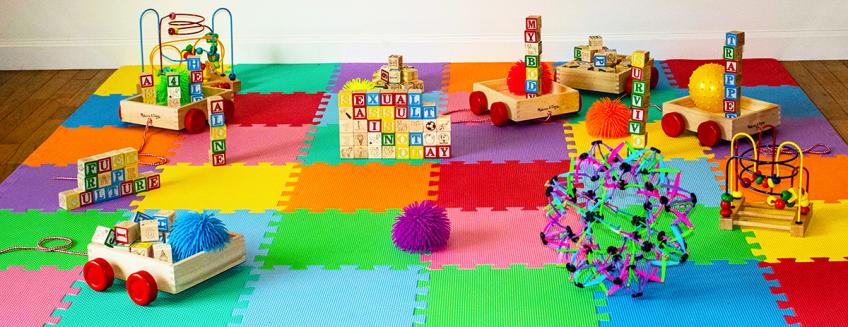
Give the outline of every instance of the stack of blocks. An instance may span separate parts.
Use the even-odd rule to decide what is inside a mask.
[[[744,32],[738,31],[731,31],[726,33],[726,39],[723,57],[725,60],[724,89],[724,104],[723,106],[725,117],[731,119],[738,118],[740,112],[741,88],[741,64],[744,42]]]
[[[437,117],[437,104],[430,102],[422,102],[422,90],[397,90],[377,89],[368,91],[358,91],[342,90],[339,95],[340,156],[344,159],[362,158],[377,159],[431,159],[451,157],[451,123],[449,117]]]
[[[154,85],[154,79],[153,74],[142,72],[139,79],[140,84],[140,88],[143,100],[143,103],[150,104],[155,104],[157,99],[156,98],[156,91]]]
[[[191,97],[191,102],[201,101],[203,98],[202,86],[203,80],[203,71],[201,67],[201,61],[200,57],[196,56],[191,56],[187,58],[187,68],[189,72],[190,82],[189,88],[189,92]]]
[[[160,175],[154,172],[138,173],[138,151],[134,148],[124,148],[119,150],[107,152],[99,155],[79,159],[77,164],[78,172],[77,180],[78,184],[77,188],[65,191],[59,193],[59,207],[66,210],[72,210],[80,207],[150,190],[160,188]]]
[[[569,67],[579,67],[581,62],[590,64],[596,71],[616,73],[629,68],[626,62],[618,55],[616,50],[605,47],[601,36],[597,35],[589,36],[589,44],[574,47],[574,61],[568,64]]]
[[[381,69],[374,73],[373,80],[379,87],[397,90],[424,90],[424,82],[418,78],[418,71],[414,67],[408,66],[403,64],[403,55],[390,55],[388,58],[388,64],[381,67]]]
[[[211,142],[209,156],[213,166],[220,166],[226,164],[226,144],[227,128],[225,123],[224,102],[222,97],[218,96],[210,96],[207,100],[208,121],[210,126],[210,136]]]
[[[653,62],[648,51],[638,50],[632,53],[630,60],[632,68],[631,70],[632,84],[631,107],[631,119],[628,123],[628,130],[631,135],[631,145],[637,148],[644,148],[647,143],[646,121],[648,114],[648,107],[650,104],[650,91],[651,69]]]
[[[179,73],[175,72],[166,72],[167,88],[167,106],[174,108],[179,108],[181,105],[181,93],[180,78]]]
[[[120,222],[112,228],[98,226],[92,238],[92,243],[100,244],[120,250],[170,263],[173,263],[171,246],[167,242],[169,233],[175,219],[175,212],[171,210],[161,210],[151,217],[140,212],[136,213],[132,220]]]
[[[542,43],[540,39],[541,33],[541,16],[534,15],[526,17],[525,22],[524,40],[525,42],[525,65],[526,73],[525,88],[526,98],[534,98],[538,96],[540,92],[539,75],[540,77],[540,59],[542,51]]]

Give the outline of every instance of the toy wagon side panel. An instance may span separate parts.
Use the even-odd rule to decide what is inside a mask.
[[[199,253],[178,262],[173,266],[175,281],[175,291],[180,292],[198,284],[233,267],[238,265],[246,260],[245,241],[242,235],[234,233],[230,233],[231,238],[229,243],[221,251],[205,252]]]
[[[146,271],[152,275],[156,281],[159,290],[173,294],[177,292],[175,287],[174,268],[171,264],[148,257],[141,256],[127,251],[122,251],[99,244],[93,243],[88,244],[88,257],[90,261],[96,258],[104,258],[111,266],[117,279],[125,280],[131,274],[142,270]]]
[[[206,97],[213,96],[220,96],[230,101],[234,98],[232,90],[207,87],[202,87],[204,99],[186,104],[178,108],[174,108],[156,104],[150,104],[144,103],[141,95],[122,100],[120,106],[120,114],[122,121],[129,123],[143,125],[147,124],[148,119],[152,119],[151,126],[159,128],[174,130],[181,130],[184,128],[185,118],[188,112],[192,109],[197,109],[203,112],[205,117],[208,115]]]
[[[553,89],[551,93],[533,98],[518,97],[516,108],[510,108],[511,112],[511,116],[514,121],[522,121],[543,118],[577,112],[580,110],[580,96],[578,91],[565,85],[561,84],[557,82],[553,82]]]
[[[625,85],[631,73],[631,69],[629,68],[620,72],[608,72],[590,71],[580,67],[574,68],[567,67],[564,65],[556,67],[556,81],[576,89],[618,94],[625,92]]]
[[[778,105],[742,96],[740,103],[741,110],[739,118],[733,119],[726,118],[723,113],[706,112],[695,107],[694,101],[688,95],[680,98],[668,101],[663,104],[663,114],[665,115],[669,113],[676,112],[685,117],[685,128],[690,131],[697,132],[697,129],[700,124],[707,121],[714,121],[721,127],[721,139],[726,140],[730,140],[736,133],[743,132],[751,134],[755,134],[759,132],[759,127],[768,124],[778,126],[780,122],[780,106]]]

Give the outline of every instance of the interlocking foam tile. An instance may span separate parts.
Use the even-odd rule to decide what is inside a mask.
[[[302,148],[310,126],[276,126],[272,127],[258,126],[247,127],[232,125],[227,127],[227,137],[226,141],[227,151],[227,162],[232,163],[242,163],[253,165],[263,162],[277,164],[282,164],[295,161]],[[176,154],[169,158],[169,164],[188,163],[199,165],[210,162],[208,154],[210,147],[209,133],[199,133],[197,134],[186,134],[184,138],[178,141],[179,147],[174,150]]]
[[[744,59],[741,66],[744,77],[742,80],[742,86],[799,86],[780,62],[775,59],[767,58],[753,58],[751,59]],[[716,63],[723,66],[725,60],[699,60],[677,59],[669,59],[663,61],[663,69],[665,73],[671,76],[671,80],[672,85],[682,88],[688,88],[689,78],[694,70],[703,64],[712,63]]]
[[[322,64],[236,64],[236,71],[238,79],[242,81],[242,88],[241,93],[270,93],[274,92],[291,93],[298,92],[313,93],[329,91],[331,81],[336,78],[340,64],[330,63]]]
[[[495,163],[483,162],[476,164],[466,164],[455,162],[437,165],[438,171],[438,188],[434,193],[437,203],[446,208],[460,208],[466,211],[473,211],[477,208],[492,208],[497,211],[503,211],[510,207],[516,207],[528,210],[535,210],[546,205],[544,182],[552,177],[568,171],[569,167],[568,161],[553,163],[544,162],[524,163],[510,161],[503,163]]]
[[[296,181],[288,186],[279,204],[289,211],[299,209],[308,209],[315,213],[330,209],[338,209],[344,212],[351,212],[359,208],[368,208],[373,211],[382,212],[391,208],[401,208],[413,202],[432,198],[428,194],[434,187],[435,178],[431,176],[435,171],[433,165],[425,164],[414,166],[403,162],[388,166],[372,163],[364,165],[355,165],[351,163],[343,163],[337,166],[317,163],[313,165],[300,166],[301,170],[296,176]]]
[[[61,126],[25,160],[24,164],[30,166],[38,166],[48,164],[63,166],[76,163],[78,159],[126,147],[133,147],[138,148],[142,141],[145,127],[136,127],[120,128],[114,127],[92,128],[85,126],[81,126],[77,128],[67,128]],[[146,143],[142,152],[161,156],[170,157],[180,135],[180,132],[154,128],[148,130]]]
[[[230,269],[178,294],[159,292],[157,299],[148,306],[138,306],[128,298],[124,281],[116,280],[112,287],[103,292],[92,291],[82,280],[74,285],[81,288],[79,294],[66,296],[64,300],[72,302],[67,310],[58,309],[54,312],[54,316],[62,316],[57,326],[132,326],[142,324],[149,326],[186,326],[191,325],[214,326],[226,326],[231,323],[238,323],[240,319],[232,316],[234,309],[246,307],[247,303],[240,300],[240,296],[248,291],[245,287],[248,280],[256,280],[259,276],[249,274],[250,268],[244,264]]]
[[[540,269],[527,268],[521,265],[516,265],[509,269],[493,269],[487,266],[479,266],[473,270],[460,270],[455,267],[448,266],[441,270],[430,271],[430,280],[424,283],[429,289],[426,296],[427,308],[415,311],[425,314],[425,326],[455,326],[459,323],[476,326],[598,326],[599,320],[606,320],[609,316],[596,313],[596,303],[590,291],[573,287],[567,281],[567,271],[550,265]]]
[[[18,267],[9,267],[8,270],[0,270],[0,312],[0,325],[7,326],[42,326],[46,324],[57,324],[60,317],[51,317],[51,313],[58,308],[66,309],[70,303],[61,301],[67,293],[77,293],[80,289],[71,287],[80,276],[81,268],[66,271],[58,270],[53,267],[44,267],[39,270],[26,271]]]
[[[138,84],[141,71],[141,65],[131,65],[129,66],[123,66],[119,68],[96,90],[94,94],[100,96],[118,95],[129,96],[137,94],[136,84]],[[147,70],[150,71],[149,65]]]
[[[680,187],[696,194],[698,203],[706,206],[717,207],[720,205],[720,196],[722,192],[722,188],[716,179],[716,173],[714,170],[718,169],[718,164],[705,158],[694,160],[685,160],[676,158],[667,159],[665,164],[669,168],[677,169],[681,171],[681,176]]]
[[[561,123],[535,123],[513,124],[499,128],[486,122],[486,124],[453,124],[451,132],[453,147],[453,157],[448,159],[442,159],[443,162],[458,161],[468,163],[473,163],[481,161],[488,161],[500,163],[510,160],[517,160],[521,162],[547,161],[556,162],[567,160],[569,151],[573,151],[573,147],[567,146],[563,132],[563,127]]]
[[[76,178],[77,172],[76,165],[61,167],[47,165],[36,167],[21,165],[0,185],[0,209],[9,209],[16,212],[31,210],[55,211],[60,209],[58,205],[58,193],[78,187],[76,180],[55,180],[54,177],[67,177]],[[113,211],[127,208],[132,201],[138,199],[138,196],[126,196],[113,200],[94,204],[74,211],[94,210]],[[143,166],[142,171],[153,170]],[[151,192],[158,192],[157,189]]]
[[[541,268],[544,264],[556,262],[556,253],[541,243],[538,233],[543,223],[545,215],[544,210],[523,211],[519,209],[511,209],[499,212],[488,209],[479,209],[475,212],[463,212],[458,209],[448,209],[448,216],[451,222],[451,236],[446,247],[431,254],[425,254],[420,257],[422,261],[432,262],[431,269],[440,269],[446,265],[456,265],[463,269],[472,269],[479,264],[490,265],[496,268],[509,268],[511,264],[524,264],[530,267]]]
[[[342,160],[340,157],[339,124],[334,123],[323,126],[318,126],[311,131],[307,133],[306,145],[297,159],[306,165],[319,164],[321,163],[329,165],[349,164],[364,165],[371,163],[378,163],[386,165],[402,164],[417,165],[421,165],[425,163],[432,163],[440,161],[435,159],[418,160],[374,159],[346,159]]]
[[[107,126],[124,127],[129,126],[129,124],[122,122],[119,116],[120,101],[126,98],[126,96],[116,95],[102,96],[92,95],[69,117],[65,121],[62,126],[69,128],[74,128],[82,126],[86,126],[98,128]]]
[[[97,226],[105,226],[110,227],[123,220],[123,211],[108,213],[93,211],[74,213],[63,211],[51,213],[46,213],[35,211],[28,211],[24,213],[12,213],[6,210],[0,210],[0,230],[4,231],[0,241],[0,249],[15,246],[35,247],[41,238],[51,236],[60,236],[67,237],[73,240],[74,244],[68,249],[74,251],[85,251]],[[30,251],[14,251],[0,255],[0,270],[10,266],[24,266],[26,270],[37,269],[42,266],[56,266],[64,271],[83,264],[88,260],[85,256],[57,253]],[[64,241],[51,241],[46,244],[52,246],[62,245]]]
[[[407,265],[420,264],[418,255],[406,253],[395,247],[391,240],[391,230],[394,218],[401,213],[396,208],[382,213],[377,213],[361,209],[351,213],[343,213],[336,210],[329,210],[319,213],[311,213],[304,209],[282,214],[278,222],[270,222],[271,226],[276,226],[276,232],[266,234],[271,239],[270,243],[262,244],[261,249],[267,249],[267,256],[257,256],[257,261],[263,261],[262,267],[266,269],[276,266],[288,266],[294,269],[304,269],[310,266],[322,266],[329,269],[338,269],[343,266],[356,266],[362,269],[371,269],[377,266],[390,266],[396,269],[406,269]]]
[[[752,250],[755,255],[764,255],[767,262],[775,262],[782,258],[796,258],[798,262],[808,261],[812,258],[829,258],[834,261],[844,261],[848,250],[848,245],[845,241],[845,231],[848,231],[848,201],[843,200],[838,204],[831,204],[813,201],[813,216],[804,238],[790,237],[789,232],[785,231],[751,228],[742,229],[754,231],[754,235],[750,237],[749,242],[758,244],[762,248]]]
[[[425,304],[416,298],[426,293],[426,289],[418,288],[419,281],[426,280],[427,275],[422,273],[420,267],[411,267],[405,270],[392,270],[381,267],[375,270],[357,270],[351,267],[346,267],[340,270],[323,270],[318,267],[311,267],[307,270],[291,270],[286,267],[278,267],[272,270],[261,271],[259,280],[247,283],[254,288],[252,294],[243,296],[242,299],[250,302],[246,308],[236,310],[236,314],[243,314],[241,324],[247,326],[271,325],[278,326],[410,326],[415,322],[423,322],[423,316],[413,315],[414,309],[423,309]]]
[[[447,93],[464,91],[470,93],[472,90],[473,83],[497,79],[506,78],[509,70],[515,62],[505,62],[495,63],[489,62],[485,63],[481,62],[476,62],[472,63],[447,63],[448,78]]]
[[[690,326],[721,325],[722,319],[731,319],[736,326],[785,326],[784,315],[791,314],[791,310],[781,310],[775,302],[779,297],[773,295],[768,288],[776,283],[763,280],[763,273],[769,271],[758,267],[756,261],[745,264],[730,264],[718,261],[710,265],[699,265],[687,264],[668,268],[665,283],[650,283],[642,297],[635,299],[624,293],[618,293],[608,296],[600,292],[595,293],[598,299],[606,302],[606,307],[598,310],[608,312],[611,319],[600,326]],[[565,287],[574,288],[570,284]]]
[[[318,125],[322,127],[325,126],[338,124],[339,120],[338,95],[337,93],[333,93],[328,96],[328,100],[323,102],[322,107],[318,110],[324,114],[317,120],[319,121]],[[422,96],[422,101],[427,102],[435,102],[440,111],[444,109],[447,103],[447,97],[443,91],[432,91],[430,92],[424,92]]]
[[[694,226],[694,231],[686,240],[690,256],[688,260],[697,264],[710,264],[715,261],[720,260],[728,261],[733,264],[743,264],[750,260],[762,259],[752,253],[752,245],[748,243],[746,238],[754,235],[749,231],[742,231],[738,229],[729,231],[719,229],[719,207],[706,207],[700,204],[694,208],[689,217]]]
[[[296,93],[286,94],[275,92],[266,94],[255,93],[237,94],[234,100],[236,108],[233,120],[230,124],[238,124],[243,126],[260,125],[268,126],[287,125],[297,126],[312,125],[322,113],[318,108],[329,99],[329,95],[322,93]]]
[[[153,209],[185,209],[199,211],[206,209],[218,209],[225,213],[243,209],[258,213],[275,207],[286,182],[291,179],[291,174],[300,169],[296,165],[291,163],[281,166],[273,166],[265,163],[254,166],[247,166],[236,164],[215,167],[208,163],[202,166],[193,166],[185,164],[179,164],[175,166],[164,166],[161,176],[161,189],[154,192],[148,192],[141,201],[133,201],[130,205],[138,205],[138,210]]]
[[[761,86],[757,87],[744,87],[741,92],[744,96],[781,105],[781,117],[785,118],[789,117],[794,118],[822,118],[824,117],[812,101],[811,101],[800,87],[790,86],[768,87],[770,86]]]
[[[424,91],[444,90],[447,86],[447,63],[410,63],[404,62],[404,65],[408,65],[417,69],[419,79],[424,81]],[[342,63],[338,77],[334,82],[331,90],[335,93],[339,92],[347,81],[356,78],[360,78],[370,80],[374,72],[380,69],[381,65],[385,65],[387,63]]]
[[[784,259],[777,263],[761,263],[761,266],[767,266],[773,270],[773,274],[765,274],[765,279],[778,281],[781,286],[772,288],[772,292],[780,293],[786,295],[786,301],[777,302],[782,307],[789,307],[794,311],[795,317],[787,316],[786,321],[791,324],[799,323],[803,326],[842,326],[848,319],[848,313],[845,309],[848,305],[848,297],[845,292],[848,287],[848,262],[830,262],[824,259],[818,259],[808,263],[799,263],[792,259]]]
[[[704,152],[709,148],[698,145],[698,138],[692,133],[686,133],[678,137],[674,138],[668,136],[662,131],[661,122],[657,121],[646,124],[648,139],[648,146],[657,147],[666,159],[677,158],[688,160],[697,160],[701,158],[708,158],[711,157]],[[592,142],[599,139],[589,135],[584,124],[574,124],[566,123],[564,128],[566,136],[566,140],[570,145],[573,141],[575,151],[569,155],[575,156],[587,151],[590,147]],[[604,140],[605,144],[615,147],[621,142],[625,140],[629,142],[630,136],[620,139],[608,139]]]
[[[823,117],[811,118],[801,118],[783,117],[781,124],[777,129],[777,145],[784,141],[791,141],[796,143],[804,149],[811,147],[817,144],[822,144],[827,146],[831,149],[831,153],[823,156],[844,155],[848,154],[848,145],[833,128],[829,122]],[[716,155],[716,157],[725,157],[729,155],[730,142],[721,142],[707,151]],[[772,135],[770,131],[763,134],[763,144],[772,144]],[[757,135],[752,135],[756,141]],[[820,155],[805,156],[805,158]]]

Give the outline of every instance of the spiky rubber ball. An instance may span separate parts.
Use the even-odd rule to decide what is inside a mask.
[[[587,133],[593,137],[605,139],[615,139],[627,137],[629,135],[628,128],[628,121],[631,117],[631,110],[618,99],[612,100],[606,96],[594,102],[590,107],[586,116],[586,121]]]
[[[522,96],[526,95],[526,86],[525,84],[527,73],[524,61],[518,61],[511,67],[507,77],[507,85],[510,92],[515,95]],[[553,81],[551,69],[549,65],[541,63],[539,67],[539,81],[541,89],[540,95],[548,94],[551,92]]]
[[[177,218],[168,236],[168,242],[172,248],[172,256],[175,262],[185,259],[197,253],[214,251],[223,249],[230,239],[229,234],[223,222],[212,214],[206,213],[201,213],[191,212]]]
[[[392,240],[395,245],[403,251],[412,253],[431,252],[444,247],[447,243],[450,235],[451,226],[445,209],[440,207],[433,202],[426,200],[421,202],[416,202],[404,208],[403,213],[395,218],[395,222],[392,228]]]
[[[688,86],[691,99],[699,109],[709,112],[723,112],[724,88],[723,73],[724,75],[724,67],[718,64],[711,63],[702,65],[693,71],[690,77]]]

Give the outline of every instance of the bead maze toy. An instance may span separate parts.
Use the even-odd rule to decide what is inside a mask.
[[[648,114],[648,109],[650,105],[650,91],[653,86],[650,86],[652,73],[653,61],[648,51],[638,50],[633,52],[630,58],[632,87],[631,102],[631,119],[628,123],[628,131],[631,136],[631,142],[634,147],[638,148],[642,148],[646,147],[648,141],[647,137],[646,122]]]
[[[721,197],[720,226],[721,230],[731,230],[736,226],[765,228],[788,231],[792,237],[803,237],[812,219],[812,205],[809,201],[809,172],[804,165],[803,151],[795,142],[787,141],[777,144],[774,132],[772,146],[760,146],[762,132],[757,143],[748,133],[737,133],[731,140],[731,156],[726,163],[725,172],[727,178],[725,182],[725,192]],[[766,196],[766,200],[762,202],[749,201],[739,187],[741,183],[743,188]],[[752,143],[752,148],[739,153],[737,139],[741,138],[747,139]],[[765,148],[772,153],[770,160],[761,158]],[[778,188],[782,182],[789,185],[781,192]],[[782,175],[780,167],[784,167]],[[794,184],[797,177],[798,183]]]
[[[665,102],[663,106],[662,128],[666,135],[676,137],[682,135],[685,130],[696,132],[700,144],[704,146],[713,146],[721,140],[729,140],[738,133],[754,134],[763,126],[780,126],[780,105],[741,96],[741,84],[742,76],[741,61],[744,42],[744,32],[732,31],[727,33],[724,51],[725,64],[722,72],[710,73],[708,67],[702,66],[694,72],[689,85],[690,95]],[[693,78],[701,74],[702,67],[704,75]],[[720,65],[717,70],[721,70]]]
[[[562,65],[556,67],[556,81],[576,89],[606,93],[619,94],[627,92],[627,85],[632,80],[631,73],[631,58],[618,53],[615,49],[610,49],[604,46],[602,36],[594,35],[588,38],[589,44],[574,47],[573,55],[574,59]],[[658,78],[648,79],[651,88],[657,87]],[[649,76],[658,74],[655,67],[649,66],[651,71]]]
[[[388,63],[375,72],[372,77],[372,80],[378,88],[408,90],[413,89],[424,90],[424,82],[418,78],[418,72],[416,68],[403,64],[403,55],[390,55],[388,58]]]
[[[478,82],[473,84],[473,91],[469,97],[470,110],[479,115],[491,111],[490,119],[495,126],[503,126],[512,121],[518,122],[542,118],[548,118],[564,114],[579,112],[581,105],[579,91],[553,80],[549,88],[544,80],[546,72],[550,82],[549,69],[540,60],[542,51],[541,30],[541,16],[528,16],[525,20],[525,59],[524,63],[519,62],[513,69],[521,69],[524,76],[524,90],[513,90],[509,85],[510,78]],[[512,70],[509,76],[513,77]]]
[[[688,217],[697,202],[696,195],[680,187],[682,172],[666,167],[660,151],[654,148],[638,149],[624,142],[614,148],[595,140],[589,150],[571,162],[571,171],[556,176],[546,182],[546,193],[549,203],[545,208],[548,221],[540,235],[543,244],[557,251],[558,260],[568,271],[570,278],[578,288],[600,286],[609,296],[621,289],[627,289],[633,297],[641,296],[649,282],[664,282],[667,266],[685,262],[689,255],[685,239],[694,229]]]
[[[119,116],[123,122],[175,130],[185,130],[190,133],[198,133],[205,129],[207,116],[205,98],[216,96],[224,98],[226,116],[231,116],[234,109],[233,94],[240,89],[241,82],[235,76],[232,49],[232,16],[227,8],[220,8],[212,13],[211,27],[205,24],[205,18],[199,15],[183,13],[172,13],[160,19],[158,11],[151,9],[144,10],[139,18],[139,30],[142,72],[140,75],[138,87],[139,95],[120,101]],[[149,53],[150,68],[145,65],[142,25],[143,19],[147,13],[154,13],[157,19],[157,27],[158,43]],[[225,48],[215,29],[215,18],[219,12],[226,12],[229,17],[230,27],[230,61],[229,74],[224,73]],[[163,28],[174,39],[163,42],[162,37]],[[159,65],[158,71],[153,63],[158,53]],[[203,41],[209,46],[203,47],[199,45]],[[173,66],[165,66],[165,60]],[[177,46],[185,43],[182,49]]]
[[[160,188],[160,174],[153,172],[147,172],[139,173],[138,164],[138,151],[134,148],[125,148],[79,159],[77,163],[78,174],[76,178],[77,184],[76,188],[58,193],[59,207],[66,210],[71,210],[125,196]]]

